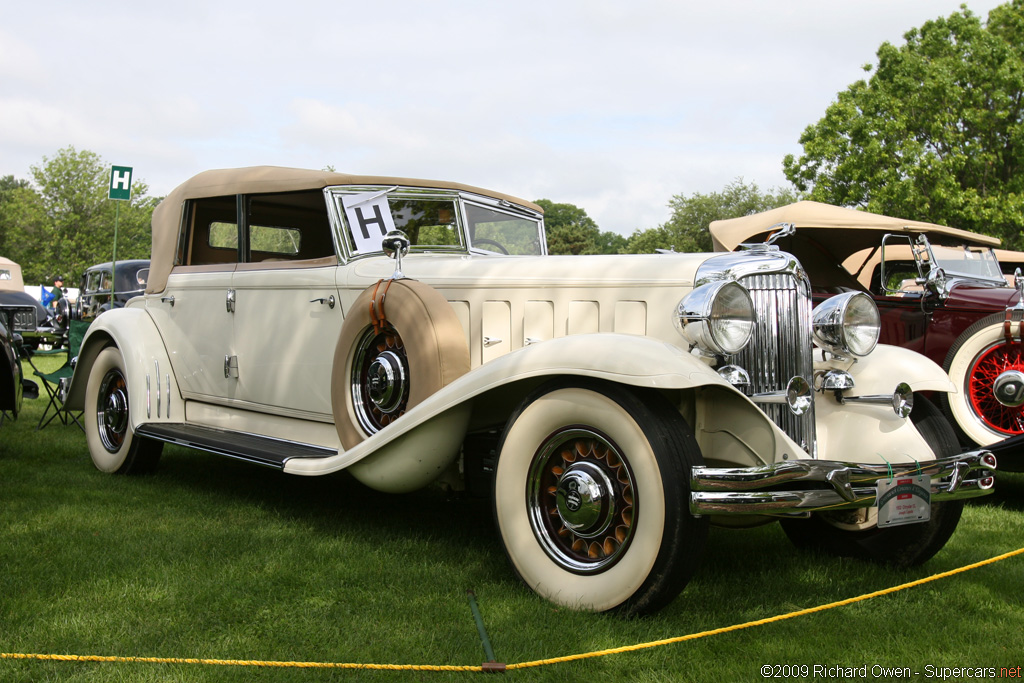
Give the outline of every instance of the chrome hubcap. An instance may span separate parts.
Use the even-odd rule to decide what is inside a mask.
[[[583,462],[573,465],[563,474],[556,487],[556,508],[563,525],[573,533],[582,538],[591,538],[599,535],[607,530],[611,522],[614,509],[614,488],[606,473],[593,463]]]
[[[409,376],[408,359],[402,338],[392,326],[388,325],[378,332],[369,327],[357,343],[351,371],[350,388],[354,411],[360,425],[367,434],[375,433],[402,415],[407,408],[409,393]]]
[[[1024,404],[1024,373],[1017,370],[1009,370],[1000,374],[996,379],[993,386],[993,393],[997,401],[1001,404],[1008,407],[1018,407]]]
[[[633,476],[625,457],[616,444],[599,432],[590,428],[573,426],[549,435],[534,456],[527,478],[527,500],[530,525],[535,537],[547,555],[560,567],[578,574],[600,573],[613,565],[625,552],[633,536],[638,507]]]
[[[97,422],[99,437],[105,449],[112,453],[116,453],[121,448],[127,434],[129,422],[129,404],[127,394],[127,384],[119,370],[113,369],[104,376],[97,399]]]
[[[397,406],[403,395],[406,381],[405,372],[400,358],[394,351],[386,351],[371,362],[367,374],[367,392],[372,402],[382,411],[387,412],[392,410]]]

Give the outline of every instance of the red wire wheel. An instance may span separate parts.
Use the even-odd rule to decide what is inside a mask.
[[[1024,406],[1011,407],[1001,404],[994,396],[992,388],[997,377],[1006,371],[1015,370],[1024,372],[1024,357],[1020,343],[1002,343],[990,347],[978,356],[970,368],[967,388],[972,409],[988,428],[1007,435],[1015,435],[1024,433]]]
[[[950,349],[943,366],[956,389],[956,393],[939,393],[940,405],[957,432],[960,442],[967,446],[987,446],[1010,436],[1024,433],[1024,406],[1014,407],[1001,404],[994,394],[996,379],[1007,372],[1024,372],[1024,352],[1021,341],[1021,322],[1011,322],[1008,339],[1004,313],[996,313],[977,321],[964,331]]]

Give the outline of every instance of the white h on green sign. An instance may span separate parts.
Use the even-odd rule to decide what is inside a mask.
[[[110,184],[108,198],[116,200],[130,200],[131,192],[132,167],[112,166]]]

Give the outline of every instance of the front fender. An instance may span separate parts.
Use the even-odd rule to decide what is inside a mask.
[[[162,420],[184,420],[184,405],[164,343],[152,319],[144,309],[130,307],[113,309],[96,318],[89,327],[81,347],[66,402],[69,409],[80,410],[84,408],[86,387],[89,373],[97,356],[107,346],[116,346],[124,358],[129,390],[131,425],[133,429],[141,423]]]
[[[901,347],[879,344],[870,355],[853,364],[849,371],[856,383],[855,389],[847,391],[847,396],[857,396],[891,394],[900,382],[906,382],[914,392],[931,391],[946,393],[956,393],[955,387],[943,369],[924,355]]]
[[[417,429],[427,436],[443,420],[457,421],[454,414],[462,414],[476,399],[493,399],[513,385],[561,376],[591,377],[638,387],[669,390],[715,387],[717,391],[735,395],[762,423],[771,424],[759,410],[700,359],[674,345],[646,337],[618,334],[593,334],[562,337],[525,347],[495,359],[472,370],[435,393],[411,409],[400,419],[353,447],[335,456],[315,459],[290,459],[285,464],[285,471],[296,474],[319,475],[341,470],[372,456],[374,465],[403,459],[396,451],[415,447]],[[499,421],[508,415],[494,415]],[[772,425],[779,436],[785,436]]]

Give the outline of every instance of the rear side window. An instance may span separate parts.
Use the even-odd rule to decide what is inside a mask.
[[[335,252],[326,206],[321,191],[309,191],[265,195],[227,196],[189,200],[178,250],[177,265],[196,265],[250,263],[315,259],[333,256]]]

